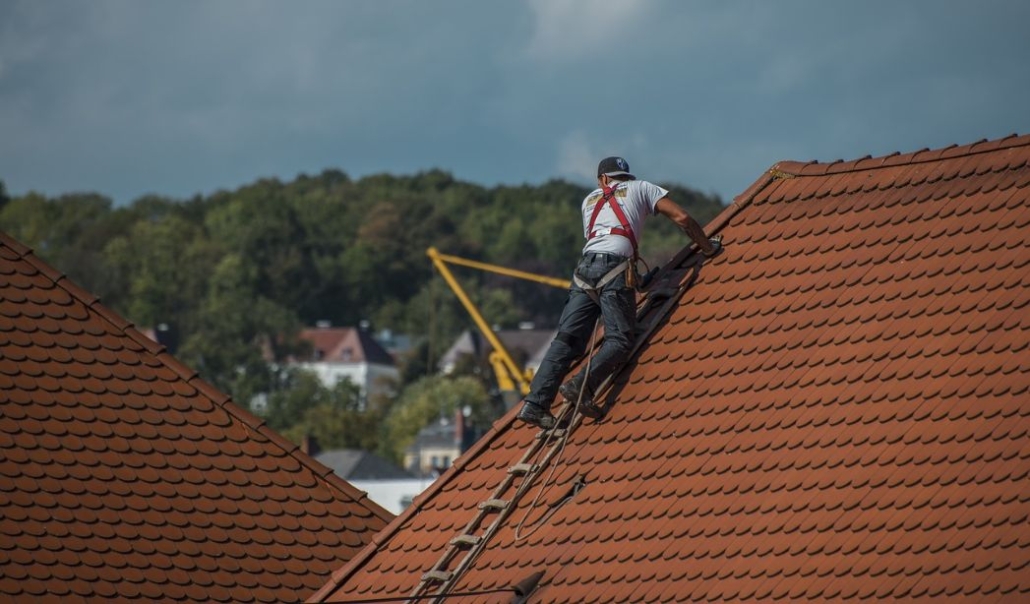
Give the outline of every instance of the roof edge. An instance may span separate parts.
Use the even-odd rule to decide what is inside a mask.
[[[779,162],[772,168],[783,174],[797,177],[826,175],[871,170],[890,167],[934,162],[943,159],[951,159],[992,152],[1005,149],[1030,145],[1030,135],[1020,135],[1013,133],[1007,136],[992,140],[984,139],[961,146],[953,144],[946,147],[934,149],[925,148],[907,153],[894,152],[887,155],[876,157],[868,155],[848,162],[840,159],[827,163],[821,163],[817,160],[806,162],[787,160]]]
[[[0,230],[0,246],[7,246],[21,259],[29,263],[47,278],[110,325],[114,330],[130,340],[155,357],[157,361],[172,371],[186,383],[198,390],[200,394],[221,408],[235,421],[243,424],[252,431],[259,433],[321,479],[330,488],[365,506],[370,512],[389,524],[394,520],[393,514],[369,498],[367,494],[329,471],[329,476],[324,473],[325,466],[267,426],[264,420],[236,404],[231,397],[200,377],[198,373],[167,352],[164,346],[151,340],[117,312],[100,302],[100,298],[80,286],[35,254],[32,249],[19,242],[4,231]]]

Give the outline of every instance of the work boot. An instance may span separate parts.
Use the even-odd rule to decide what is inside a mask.
[[[581,401],[578,407],[579,412],[584,416],[595,420],[602,419],[605,414],[605,410],[593,401],[584,399],[586,400]]]
[[[545,430],[552,429],[556,423],[555,417],[547,410],[526,400],[517,416],[518,419],[524,422],[538,427]]]
[[[583,388],[583,375],[580,374],[566,382],[562,383],[558,389],[558,393],[564,399],[575,405],[580,402],[580,392]],[[589,390],[583,394],[583,403],[591,402],[592,397]]]
[[[592,419],[600,419],[604,414],[604,410],[594,403],[592,394],[588,390],[583,393],[582,399],[580,399],[580,392],[582,388],[582,376],[577,376],[560,386],[559,392],[566,401],[573,405],[578,405],[578,409],[583,415]]]

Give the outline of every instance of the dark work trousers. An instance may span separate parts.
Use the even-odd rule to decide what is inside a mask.
[[[526,396],[526,401],[546,409],[550,408],[565,375],[573,361],[583,353],[589,344],[598,314],[600,314],[604,327],[604,341],[590,362],[587,393],[591,393],[615,370],[624,362],[631,349],[636,316],[634,291],[626,285],[625,270],[620,275],[605,285],[599,293],[599,303],[573,282],[560,319],[557,333],[532,381],[530,394]],[[576,269],[581,280],[592,285],[626,259],[618,255],[602,253],[589,253],[584,255]]]

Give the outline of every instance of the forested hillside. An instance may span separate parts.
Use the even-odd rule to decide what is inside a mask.
[[[334,169],[315,176],[302,175],[287,184],[267,178],[236,190],[182,200],[150,196],[119,207],[99,194],[70,194],[51,199],[37,194],[8,197],[0,180],[0,229],[32,248],[40,256],[142,329],[169,324],[178,338],[177,356],[243,405],[257,393],[274,393],[272,404],[285,405],[284,380],[262,360],[262,346],[279,360],[297,349],[296,332],[321,320],[344,327],[368,320],[374,328],[412,335],[417,346],[403,369],[405,387],[431,374],[427,367],[471,321],[434,272],[425,252],[432,245],[444,252],[541,274],[568,277],[583,243],[578,209],[586,188],[558,180],[535,186],[487,188],[458,180],[439,170],[408,176],[377,175],[355,180]],[[552,327],[565,294],[545,286],[459,269],[458,276],[490,322],[508,327],[525,320]],[[641,252],[652,266],[665,261],[690,241],[664,219],[650,219]],[[719,198],[671,185],[672,196],[704,225],[722,209]],[[293,428],[316,403],[307,402],[278,422],[281,429]],[[393,401],[381,403],[376,413],[388,414]],[[382,449],[382,443],[352,445]]]

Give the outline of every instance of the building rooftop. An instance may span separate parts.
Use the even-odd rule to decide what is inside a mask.
[[[303,340],[310,342],[313,348],[313,358],[298,360],[328,363],[365,363],[391,366],[395,364],[393,357],[376,341],[372,334],[363,329],[354,327],[315,327],[302,330],[299,337]]]
[[[727,244],[722,254],[706,262],[689,246],[666,266],[640,301],[641,340],[633,359],[602,398],[611,407],[605,419],[578,422],[565,439],[541,444],[537,431],[515,421],[513,409],[367,548],[337,570],[313,602],[504,589],[535,573],[544,572],[530,602],[744,601],[961,597],[1018,601],[1030,598],[1030,391],[1030,136],[1011,138],[846,162],[776,163],[707,227]],[[464,549],[451,542],[465,534],[482,544]],[[520,463],[540,466],[521,478]]]
[[[334,449],[318,453],[314,456],[316,460],[330,468],[339,476],[349,481],[360,480],[382,480],[415,479],[414,475],[382,457],[368,451],[353,449]]]

